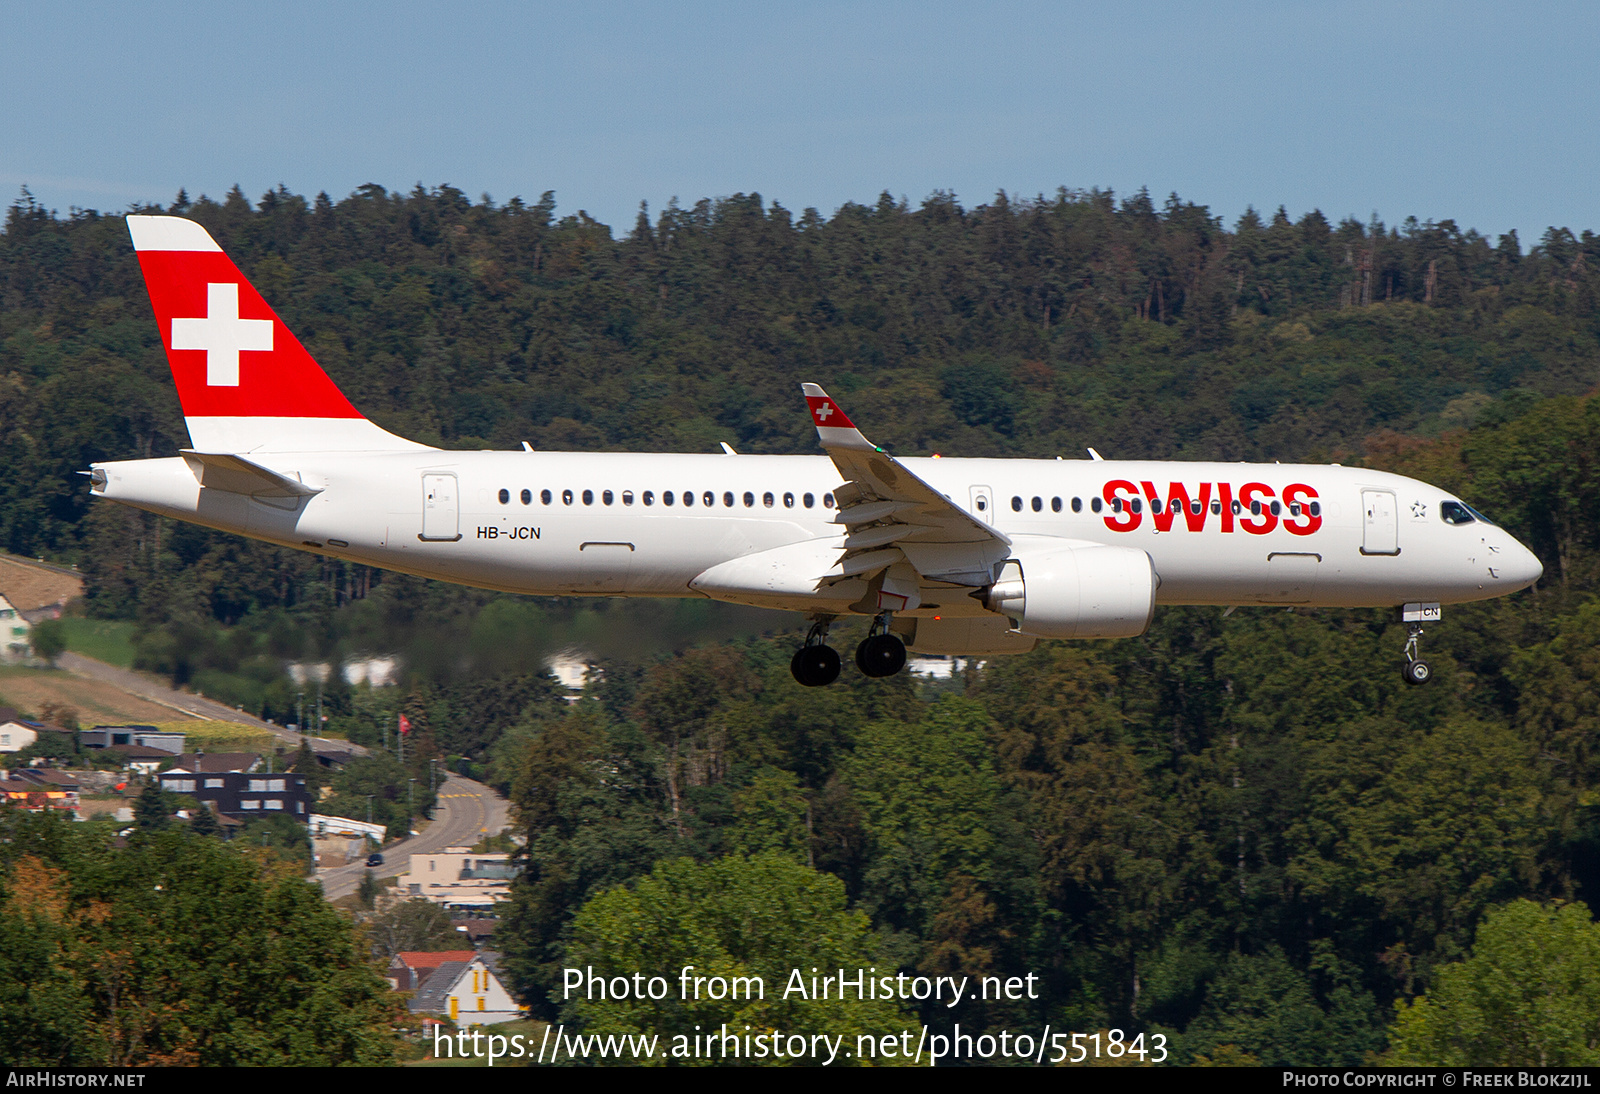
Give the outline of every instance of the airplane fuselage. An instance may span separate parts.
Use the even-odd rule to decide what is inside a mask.
[[[816,596],[717,595],[693,584],[700,575],[722,563],[794,545],[839,543],[832,492],[844,482],[828,457],[421,451],[394,453],[295,453],[259,457],[258,461],[319,491],[307,497],[264,497],[203,488],[184,458],[106,463],[102,497],[277,544],[409,573],[508,592],[548,595],[706,596],[796,611],[818,608]],[[928,458],[901,461],[955,503],[1006,534],[1138,548],[1152,559],[1160,604],[1393,605],[1408,601],[1465,602],[1500,596],[1537,578],[1538,562],[1507,532],[1482,520],[1447,524],[1443,508],[1454,496],[1414,479],[1372,470],[1325,465]],[[943,595],[911,614],[981,614],[982,605]]]

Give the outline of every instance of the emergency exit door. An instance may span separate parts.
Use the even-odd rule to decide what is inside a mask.
[[[1379,490],[1364,490],[1362,494],[1363,510],[1363,542],[1361,553],[1367,555],[1395,555],[1399,554],[1396,498],[1393,492]]]
[[[422,480],[424,498],[422,528],[419,538],[423,540],[454,541],[460,539],[459,520],[458,484],[455,474],[424,474]]]

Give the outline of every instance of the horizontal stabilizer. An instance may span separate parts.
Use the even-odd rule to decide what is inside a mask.
[[[260,497],[301,497],[315,495],[321,490],[237,455],[225,453],[205,453],[182,449],[181,455],[204,488]]]

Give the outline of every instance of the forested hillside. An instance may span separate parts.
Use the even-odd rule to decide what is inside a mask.
[[[1447,1001],[1395,1014],[1468,958],[1486,915],[1539,949],[1563,918],[1516,912],[1515,899],[1599,901],[1600,451],[1600,237],[1551,228],[1534,248],[1438,222],[1386,225],[1250,214],[1227,226],[1200,205],[1091,191],[965,208],[949,195],[796,214],[751,195],[646,213],[627,234],[539,203],[474,201],[449,187],[392,194],[374,185],[338,202],[277,192],[171,206],[208,227],[357,405],[391,430],[444,446],[704,451],[813,452],[797,383],[822,381],[879,442],[905,454],[1157,457],[1372,462],[1454,489],[1540,552],[1542,587],[1507,601],[1452,609],[1428,637],[1436,682],[1410,690],[1398,678],[1403,631],[1383,611],[1163,609],[1142,640],[1050,645],[938,685],[846,675],[833,689],[798,689],[787,676],[791,640],[759,635],[798,621],[683,604],[536,602],[417,582],[93,505],[75,472],[95,459],[174,454],[187,440],[122,217],[12,206],[0,245],[0,546],[79,564],[93,615],[137,621],[142,664],[274,717],[293,711],[286,659],[400,651],[407,681],[380,692],[334,686],[332,725],[363,741],[403,706],[432,750],[514,792],[530,864],[503,947],[527,1001],[556,1018],[556,970],[568,959],[598,962],[630,911],[607,889],[630,883],[659,907],[696,908],[706,885],[726,892],[725,925],[748,907],[814,908],[795,938],[845,930],[856,957],[927,973],[1042,975],[1042,1000],[937,1013],[975,1027],[1164,1030],[1180,1059],[1352,1064],[1392,1049],[1409,1061],[1457,1043]],[[810,955],[709,930],[647,951],[663,963],[805,964]],[[561,704],[540,674],[545,653],[574,642],[603,656],[604,675],[581,703]],[[565,1019],[624,1029],[632,1017],[579,1009]],[[1600,1052],[1600,1032],[1561,1057]]]

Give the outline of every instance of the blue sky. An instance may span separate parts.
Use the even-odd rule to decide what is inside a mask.
[[[445,183],[501,201],[554,189],[561,213],[579,209],[625,230],[639,205],[755,191],[794,210],[873,201],[881,190],[917,202],[935,189],[953,190],[964,204],[1091,186],[1178,194],[1232,220],[1249,205],[1359,217],[1450,219],[1493,235],[1515,227],[1529,244],[1550,225],[1597,228],[1600,5],[1451,3],[858,3],[313,4],[290,0],[271,5],[59,3],[0,6],[0,191],[9,201],[25,183],[45,205],[120,210],[135,202],[169,202],[180,187],[217,196],[238,182],[253,199],[281,182],[297,193],[344,195],[367,181],[398,188]]]

